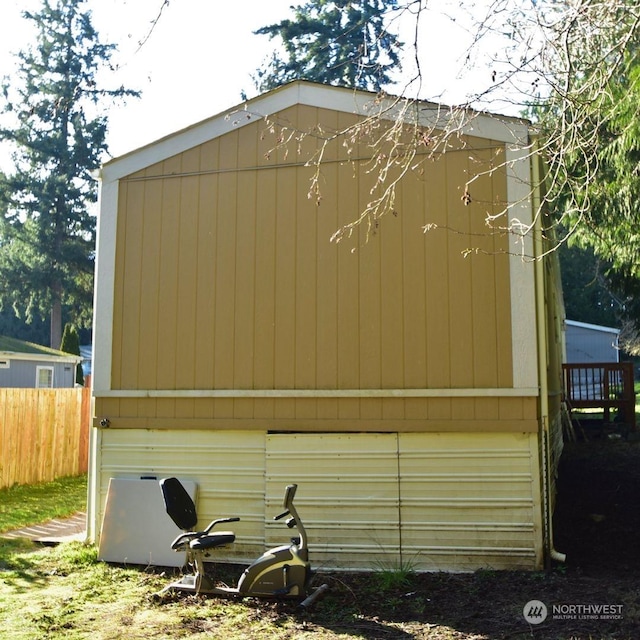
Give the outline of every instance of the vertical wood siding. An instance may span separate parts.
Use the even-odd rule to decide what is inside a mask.
[[[370,199],[373,178],[367,164],[368,151],[363,144],[350,163],[341,149],[326,156],[320,170],[321,204],[308,196],[312,169],[304,165],[316,143],[312,136],[285,149],[274,149],[276,139],[264,122],[248,125],[123,179],[119,191],[111,388],[129,390],[262,389],[505,388],[512,386],[508,242],[504,236],[489,233],[484,222],[486,211],[497,212],[505,205],[506,189],[504,173],[489,173],[503,152],[501,144],[470,137],[404,179],[398,190],[396,216],[389,214],[366,242],[364,227],[349,241],[329,243],[333,231],[356,216]],[[121,400],[97,398],[96,413],[135,421],[156,418],[196,420],[272,420],[286,428],[287,421],[400,421],[442,415],[444,419],[477,420],[482,414],[477,399],[430,401],[423,399],[211,399],[134,398]],[[280,115],[280,121],[302,130],[319,121],[328,132],[344,126],[354,117],[309,107],[295,107]],[[464,205],[462,188],[470,174],[487,171],[471,185],[471,204]],[[495,399],[490,413],[497,414],[505,400]],[[437,228],[423,234],[423,225],[436,222]],[[519,413],[529,413],[521,398]]]

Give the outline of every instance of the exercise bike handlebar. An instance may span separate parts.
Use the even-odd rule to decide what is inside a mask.
[[[285,511],[276,516],[274,516],[273,520],[276,521],[281,519],[291,514],[292,510],[294,511],[294,516],[297,516],[293,507],[293,502],[297,489],[297,484],[286,485],[285,492],[283,502],[283,506]]]
[[[288,516],[292,516],[287,522],[287,527],[292,528],[295,526],[298,531],[300,541],[299,545],[301,549],[306,549],[307,544],[306,533],[305,529],[301,520],[293,503],[294,498],[297,490],[297,484],[292,484],[286,486],[283,502],[284,511],[273,518],[274,521],[280,520]]]
[[[216,525],[220,524],[240,521],[240,517],[230,517],[226,518],[217,519],[211,522],[206,528],[203,533],[208,534]]]

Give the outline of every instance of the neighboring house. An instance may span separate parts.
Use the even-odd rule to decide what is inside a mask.
[[[619,329],[569,320],[565,320],[566,363],[619,363],[619,354],[618,339],[620,333]]]
[[[366,244],[363,227],[341,243],[329,242],[332,233],[366,206],[374,179],[364,143],[351,157],[341,145],[322,157],[320,206],[309,195],[316,140],[365,117],[378,102],[374,94],[296,81],[254,99],[229,118],[223,113],[108,163],[102,168],[97,263],[93,375],[95,413],[91,447],[89,535],[98,541],[111,478],[178,477],[196,482],[201,520],[238,515],[235,545],[218,556],[231,561],[247,559],[287,536],[286,528],[271,522],[286,483],[298,482],[297,505],[307,525],[314,562],[324,567],[369,568],[406,564],[420,570],[473,570],[481,567],[539,569],[554,555],[552,520],[555,469],[562,444],[560,414],[563,309],[555,252],[536,260],[521,258],[545,252],[533,212],[540,172],[527,121],[471,112],[448,148],[399,182],[395,208]],[[507,206],[510,219],[532,227],[535,239],[491,231],[484,216]],[[438,122],[449,112],[436,104],[423,103],[420,117]],[[482,174],[465,194],[464,183],[473,171]],[[291,135],[289,149],[276,148]],[[424,235],[425,223],[439,226]]]
[[[39,345],[0,335],[0,387],[11,388],[54,388],[75,387],[75,380],[76,366],[82,361],[81,357]]]

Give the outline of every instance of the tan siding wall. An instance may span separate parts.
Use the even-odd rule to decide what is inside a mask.
[[[468,432],[501,431],[535,432],[538,428],[536,398],[508,398],[303,398],[261,398],[257,399],[191,398],[96,399],[96,415],[109,417],[112,428],[170,428],[179,430],[211,428],[222,429],[252,428],[278,430],[313,431],[373,431],[377,432],[460,431]],[[98,427],[98,417],[93,422]]]
[[[473,170],[491,170],[500,147],[485,140],[467,139],[469,147],[482,145],[483,149],[453,149],[404,180],[398,193],[397,217],[389,215],[366,245],[362,230],[354,243],[329,243],[334,230],[357,215],[371,197],[372,179],[365,162],[336,162],[339,149],[326,157],[321,172],[322,199],[318,207],[309,195],[311,169],[300,164],[318,143],[311,136],[275,151],[276,137],[264,122],[251,124],[120,181],[114,312],[112,389],[251,389],[510,388],[512,366],[507,239],[501,235],[485,236],[484,213],[502,208],[506,190],[504,174],[485,175],[471,185],[471,205],[463,204],[461,186]],[[220,422],[263,419],[287,426],[289,421],[308,420],[313,429],[327,421],[415,421],[418,429],[428,420],[495,420],[505,413],[505,399],[262,399],[98,399],[95,415],[109,415],[115,427],[157,417]],[[284,136],[320,120],[327,131],[346,125],[353,117],[300,106],[280,115],[280,122],[291,122]],[[516,399],[518,420],[531,420],[530,400]],[[421,226],[432,221],[440,226],[424,235]],[[463,258],[462,251],[474,246],[482,250]]]
[[[373,569],[398,567],[402,561],[416,570],[533,569],[542,567],[539,503],[537,435],[512,433],[464,434],[268,434],[256,431],[236,432],[115,429],[102,431],[101,461],[97,476],[100,505],[95,512],[95,531],[99,531],[110,477],[176,476],[197,482],[200,524],[217,517],[240,516],[241,521],[233,524],[237,542],[231,550],[222,550],[216,558],[230,561],[246,559],[288,539],[291,531],[270,519],[280,510],[284,485],[294,482],[299,484],[296,502],[310,537],[311,560],[315,567]]]

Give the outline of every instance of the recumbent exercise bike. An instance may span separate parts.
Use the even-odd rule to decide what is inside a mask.
[[[284,511],[273,518],[277,521],[288,516],[286,523],[289,528],[296,528],[298,535],[291,538],[289,543],[269,549],[250,565],[241,575],[236,588],[215,585],[205,572],[204,559],[215,549],[235,542],[235,533],[231,531],[215,531],[218,525],[240,521],[238,517],[214,519],[203,531],[193,531],[198,519],[195,505],[191,497],[177,478],[171,477],[159,481],[167,513],[173,521],[183,532],[175,538],[170,547],[177,552],[186,552],[186,564],[193,568],[193,574],[183,575],[181,579],[168,585],[156,596],[160,596],[173,589],[199,594],[226,596],[286,598],[303,600],[299,605],[305,608],[311,605],[315,599],[329,587],[325,584],[310,593],[311,566],[308,557],[308,544],[306,531],[293,503],[297,488],[296,484],[288,485],[285,490],[283,502]]]

